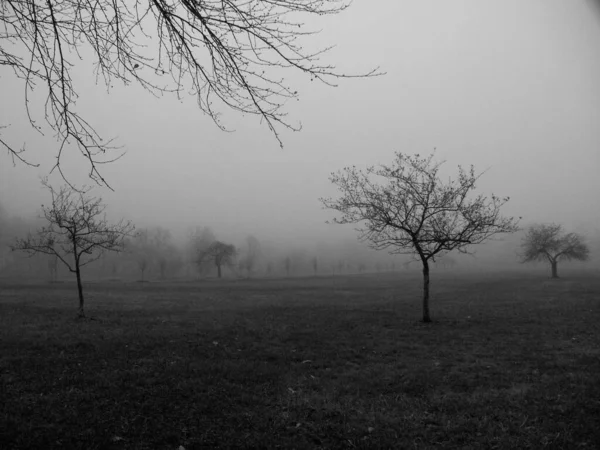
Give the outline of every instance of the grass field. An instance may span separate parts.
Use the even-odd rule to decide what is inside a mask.
[[[570,274],[553,281],[543,275],[502,273],[473,275],[432,275],[432,324],[419,323],[421,282],[418,274],[386,274],[349,277],[165,283],[87,283],[87,319],[75,319],[77,302],[74,284],[0,284],[0,449],[142,449],[269,448],[505,448],[600,448],[600,278]]]

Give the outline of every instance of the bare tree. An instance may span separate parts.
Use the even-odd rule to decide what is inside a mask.
[[[122,220],[114,224],[110,224],[106,218],[104,205],[101,198],[87,196],[88,189],[75,190],[68,186],[64,186],[56,190],[45,180],[42,184],[51,192],[51,206],[42,206],[42,218],[48,222],[34,234],[29,233],[26,238],[18,238],[11,247],[12,251],[21,250],[33,255],[39,253],[57,257],[76,277],[79,299],[79,316],[84,317],[84,300],[81,273],[82,268],[100,258],[105,251],[122,251],[126,237],[132,234],[134,227],[130,222]]]
[[[52,282],[56,282],[58,278],[58,262],[59,262],[58,258],[54,255],[50,255],[47,260],[47,264],[49,271],[50,277],[50,281]]]
[[[316,256],[312,258],[312,265],[315,277],[318,273],[318,259]]]
[[[138,231],[132,240],[130,245],[132,248],[133,256],[141,273],[141,281],[145,282],[145,275],[146,271],[152,263],[155,258],[155,249],[154,249],[150,239],[149,230],[146,228]]]
[[[235,246],[218,241],[214,241],[205,251],[199,254],[197,260],[198,264],[203,264],[207,261],[212,261],[216,267],[218,272],[218,278],[222,278],[222,265],[229,266],[233,265],[235,256],[238,254]]]
[[[286,272],[286,276],[289,277],[291,272],[292,264],[292,260],[290,256],[288,256],[284,258],[283,262],[284,268]]]
[[[299,95],[281,76],[281,68],[295,70],[332,86],[336,78],[378,76],[376,69],[361,75],[338,73],[332,65],[321,63],[321,57],[330,47],[310,52],[302,46],[315,31],[308,30],[299,19],[310,15],[338,14],[349,6],[350,0],[247,0],[243,2],[228,0],[208,0],[198,1],[176,0],[128,1],[124,0],[70,1],[5,0],[0,3],[0,65],[11,67],[15,76],[23,80],[26,94],[25,102],[33,129],[42,129],[29,109],[29,95],[39,84],[45,88],[45,121],[60,142],[55,166],[60,172],[61,155],[68,144],[73,143],[90,163],[90,176],[98,182],[106,184],[98,169],[98,164],[107,161],[105,151],[114,148],[111,141],[103,141],[90,123],[80,115],[76,107],[77,91],[71,72],[76,63],[87,60],[93,63],[97,78],[103,80],[108,90],[116,79],[126,84],[136,83],[155,95],[170,93],[180,97],[189,93],[196,97],[199,108],[211,117],[219,128],[226,129],[220,120],[221,109],[232,109],[241,113],[260,117],[281,144],[277,127],[300,129],[286,121],[283,104]],[[26,162],[21,150],[0,139],[0,144],[7,148],[12,157]]]
[[[588,261],[590,251],[581,235],[574,233],[569,233],[565,234],[561,225],[553,224],[543,224],[530,227],[521,244],[522,252],[523,250],[522,262],[545,261],[549,261],[551,268],[551,278],[558,278],[558,262],[563,260],[568,261],[573,260]]]
[[[161,227],[153,227],[151,228],[145,228],[137,232],[135,237],[130,243],[134,258],[141,272],[141,281],[145,281],[145,271],[153,266],[157,267],[160,273],[160,277],[164,279],[170,260],[172,260],[176,252],[176,247],[171,243],[172,237],[169,230]]]
[[[341,213],[341,217],[333,219],[336,224],[362,224],[358,229],[360,239],[368,242],[373,249],[390,249],[391,254],[412,254],[419,258],[422,264],[423,280],[423,322],[430,322],[429,299],[429,261],[435,262],[436,256],[455,250],[466,253],[470,245],[480,243],[498,233],[514,232],[518,229],[516,219],[500,217],[500,208],[509,200],[492,195],[490,199],[480,195],[471,199],[469,195],[480,175],[475,175],[473,166],[467,172],[459,166],[457,179],[444,182],[438,175],[440,163],[434,162],[433,155],[424,158],[397,153],[392,165],[371,166],[364,171],[349,167],[331,175],[330,180],[339,189],[341,196],[337,199],[320,199],[325,207]]]
[[[249,235],[246,239],[246,253],[243,261],[243,265],[247,271],[249,277],[251,276],[255,269],[258,261],[261,258],[262,254],[260,243],[256,237]]]
[[[454,267],[457,265],[457,261],[453,258],[449,256],[447,255],[449,254],[445,254],[440,257],[438,257],[435,261],[435,266],[440,268],[441,269],[449,269]]]
[[[212,261],[204,258],[199,259],[199,255],[205,255],[211,244],[217,240],[215,235],[211,228],[206,226],[202,228],[198,227],[189,233],[189,261],[196,264],[200,276],[212,265]]]
[[[160,227],[154,227],[149,230],[150,240],[155,252],[161,279],[165,279],[167,271],[170,262],[173,262],[177,253],[177,249],[172,242],[172,237],[171,233],[168,229]]]

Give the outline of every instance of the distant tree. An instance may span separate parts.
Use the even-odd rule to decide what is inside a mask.
[[[109,251],[117,252],[123,250],[125,238],[132,235],[134,227],[130,222],[121,220],[115,224],[109,223],[104,212],[106,207],[102,202],[101,198],[92,197],[87,195],[87,190],[76,191],[68,186],[63,186],[57,191],[45,180],[42,184],[48,189],[51,195],[51,205],[46,207],[42,204],[42,217],[48,223],[33,234],[29,233],[26,238],[18,238],[10,248],[14,251],[19,250],[24,251],[31,255],[41,253],[57,257],[76,277],[79,299],[79,316],[84,317],[84,299],[81,272],[82,268],[100,258],[104,252]]]
[[[320,58],[330,47],[315,51],[306,50],[300,42],[317,31],[307,30],[300,17],[340,13],[350,4],[344,0],[247,0],[242,2],[213,0],[194,1],[180,0],[159,0],[147,2],[119,0],[100,0],[92,1],[25,0],[2,2],[0,8],[0,65],[10,68],[14,76],[22,80],[31,125],[38,132],[42,127],[34,117],[30,94],[36,87],[44,90],[44,119],[59,142],[55,163],[59,171],[64,148],[71,142],[88,161],[90,176],[98,182],[107,184],[98,171],[98,164],[104,163],[107,150],[114,148],[110,140],[103,140],[76,108],[77,92],[74,69],[80,63],[94,65],[97,77],[110,89],[116,80],[128,85],[133,82],[155,95],[167,93],[179,96],[189,94],[196,97],[199,108],[211,118],[219,128],[226,129],[221,122],[221,109],[232,109],[244,114],[260,117],[279,141],[278,127],[296,129],[286,119],[284,104],[299,94],[285,82],[280,69],[293,70],[331,86],[335,79],[376,75],[375,70],[362,75],[339,74],[332,65],[320,63]],[[0,145],[7,148],[12,157],[27,163],[21,150],[11,145],[0,136]]]
[[[114,277],[116,277],[118,272],[118,263],[116,259],[113,259],[111,263],[111,275]]]
[[[6,230],[8,221],[9,219],[8,213],[2,204],[1,202],[0,204],[0,242],[2,242],[5,235]]]
[[[150,239],[149,232],[147,228],[138,231],[132,240],[130,247],[137,265],[141,273],[141,281],[145,281],[145,272],[152,264],[156,256],[156,252]]]
[[[318,259],[316,256],[312,258],[312,265],[315,277],[318,273]]]
[[[52,282],[56,282],[58,277],[58,258],[54,255],[49,255],[47,260],[48,270],[49,268],[50,280]]]
[[[366,267],[365,263],[361,263],[363,262],[359,263],[358,268],[359,273],[364,273],[366,271]]]
[[[586,261],[589,257],[590,250],[581,235],[574,233],[564,233],[561,225],[553,224],[543,224],[530,227],[522,242],[521,247],[523,253],[521,262],[548,261],[551,267],[551,278],[558,278],[558,262],[574,260]]]
[[[154,257],[158,267],[161,279],[165,279],[169,265],[171,263],[176,259],[177,250],[174,244],[173,246],[171,232],[167,229],[160,227],[153,227],[148,230],[149,237],[149,241],[153,249]]]
[[[7,252],[9,249],[9,242],[15,236],[10,236],[11,232],[9,222],[9,215],[7,211],[0,202],[0,270],[3,270],[6,265],[8,265],[8,257]]]
[[[423,271],[423,322],[430,322],[429,301],[429,262],[435,262],[436,256],[455,250],[466,253],[469,245],[483,242],[495,234],[517,231],[517,222],[512,218],[500,217],[500,209],[509,199],[493,196],[489,199],[480,195],[474,198],[468,197],[480,175],[475,175],[474,168],[466,171],[459,167],[458,178],[444,182],[438,174],[441,163],[433,162],[433,155],[424,158],[396,153],[396,157],[391,165],[372,166],[363,171],[350,167],[331,175],[330,180],[341,192],[340,199],[320,199],[325,207],[341,213],[333,222],[342,224],[357,223],[363,225],[358,230],[360,239],[369,242],[373,249],[391,249],[389,253],[414,254],[421,260]]]
[[[210,227],[198,227],[189,233],[189,260],[197,266],[200,276],[209,268],[212,267],[213,262],[208,258],[204,258],[198,259],[199,256],[205,255],[211,245],[217,240],[215,234]]]
[[[291,257],[288,256],[284,258],[283,263],[287,278],[288,277],[289,277],[291,272],[292,264],[292,262]]]
[[[256,237],[249,235],[246,239],[246,251],[245,256],[243,260],[243,267],[247,270],[248,276],[251,276],[256,268],[258,262],[262,255],[260,243]]]
[[[222,266],[232,266],[234,262],[234,259],[237,253],[235,246],[218,241],[214,241],[206,250],[198,255],[198,264],[202,264],[206,261],[212,261],[218,272],[218,278],[222,278]]]
[[[449,269],[454,267],[457,265],[457,261],[453,258],[449,256],[445,253],[444,255],[436,259],[435,263],[435,267],[436,266],[442,269]]]
[[[413,259],[406,261],[402,264],[403,269],[406,270],[410,269],[411,264],[415,262],[418,262]]]
[[[291,248],[288,255],[290,259],[290,272],[297,275],[302,272],[308,272],[312,271],[311,266],[310,259],[305,249],[301,248]]]

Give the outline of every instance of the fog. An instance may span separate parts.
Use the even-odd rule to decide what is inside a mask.
[[[330,246],[371,255],[364,245],[356,244],[353,228],[326,224],[334,215],[322,208],[318,198],[336,195],[328,175],[348,165],[362,166],[391,162],[395,151],[426,154],[436,149],[437,159],[446,160],[445,169],[451,175],[457,166],[474,164],[478,171],[487,171],[478,185],[478,192],[511,197],[503,213],[523,218],[521,223],[556,222],[596,237],[600,222],[600,82],[600,24],[588,1],[545,0],[485,2],[479,0],[431,1],[358,0],[340,16],[321,18],[313,24],[324,31],[306,46],[337,45],[324,59],[345,73],[364,73],[379,65],[386,75],[367,79],[341,79],[337,88],[328,87],[298,73],[285,72],[288,83],[300,92],[300,102],[290,102],[286,109],[293,124],[302,124],[302,132],[281,131],[284,149],[259,120],[225,111],[223,122],[232,132],[222,132],[198,110],[194,99],[155,98],[138,87],[115,84],[109,94],[92,76],[92,67],[83,62],[74,72],[80,96],[76,108],[106,138],[114,137],[125,153],[118,161],[101,167],[101,172],[114,191],[96,186],[93,193],[105,199],[111,217],[127,217],[140,228],[158,226],[169,228],[181,246],[193,228],[209,226],[220,239],[242,245],[247,235],[254,235],[268,247],[305,250],[308,257]],[[49,198],[38,181],[51,170],[58,145],[51,135],[41,136],[30,128],[24,108],[24,88],[7,67],[0,70],[0,124],[11,125],[2,135],[27,146],[27,159],[40,164],[39,169],[13,163],[7,154],[0,155],[0,202],[10,215],[29,220]],[[86,163],[75,150],[65,154],[64,169],[71,182],[91,184]],[[58,186],[63,181],[56,172],[49,179]],[[44,120],[39,109],[36,120]]]

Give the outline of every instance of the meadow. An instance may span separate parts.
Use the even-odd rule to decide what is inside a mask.
[[[420,273],[372,274],[358,276],[145,283],[110,281],[85,283],[88,319],[76,319],[77,294],[73,283],[24,283],[6,280],[0,281],[0,447],[4,449],[169,449],[248,448],[320,449],[415,448],[561,448],[600,448],[600,276],[564,272],[562,279],[550,280],[545,273],[438,273],[432,275],[432,324],[420,323]]]

